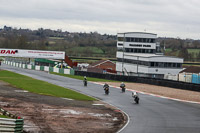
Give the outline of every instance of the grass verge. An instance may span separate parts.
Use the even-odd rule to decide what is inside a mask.
[[[44,95],[48,95],[58,97],[68,98],[78,100],[85,100],[90,101],[97,100],[93,98],[82,94],[66,88],[58,86],[42,81],[31,78],[27,76],[22,75],[12,72],[3,70],[1,71],[0,72],[0,80],[7,82],[15,87],[35,93]]]
[[[8,118],[13,119],[4,115],[0,115],[0,118]]]
[[[63,74],[52,72],[50,73],[53,74],[67,77],[76,79],[83,80],[84,77],[83,76],[75,75]],[[87,77],[88,82],[89,81],[98,82],[118,82],[120,81],[109,80],[97,78]]]

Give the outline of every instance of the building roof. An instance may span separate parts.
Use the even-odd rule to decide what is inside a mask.
[[[123,33],[116,33],[119,34],[147,34],[156,35],[158,34],[144,32],[125,32]]]
[[[100,60],[98,61],[93,63],[88,66],[90,67],[94,67],[98,65],[102,64],[106,62],[110,62],[114,64],[116,64],[109,60]]]
[[[195,66],[191,66],[185,69],[180,72],[181,73],[185,72],[186,73],[200,73],[200,67]]]

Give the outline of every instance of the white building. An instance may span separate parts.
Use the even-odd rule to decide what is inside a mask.
[[[123,74],[133,76],[143,76],[148,77],[163,78],[165,74],[170,74],[174,75],[179,73],[182,69],[182,67],[183,59],[174,57],[164,56],[160,51],[160,44],[156,43],[157,36],[156,34],[139,32],[129,32],[125,33],[118,33],[117,50],[116,58],[117,56],[116,70],[118,74]]]

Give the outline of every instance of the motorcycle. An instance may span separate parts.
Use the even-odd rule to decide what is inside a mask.
[[[121,87],[122,93],[125,92],[126,87],[125,89],[125,87]]]
[[[122,93],[125,92],[125,88],[126,90],[125,85],[123,82],[120,84],[120,87],[122,91]]]
[[[86,85],[87,87],[87,80],[85,80],[83,82],[85,87]]]
[[[136,104],[139,104],[139,97],[137,93],[138,92],[134,92],[134,94],[132,91],[132,97],[133,97]]]
[[[105,94],[108,95],[109,93],[109,87],[105,87],[104,90],[105,90]]]
[[[139,104],[139,97],[137,96],[135,96],[134,100],[136,104]]]

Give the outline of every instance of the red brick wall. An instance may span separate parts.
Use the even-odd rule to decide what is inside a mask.
[[[108,69],[114,70],[115,72],[116,68],[116,64],[114,64],[108,61],[108,62],[103,63],[99,65],[95,66],[95,68]]]

